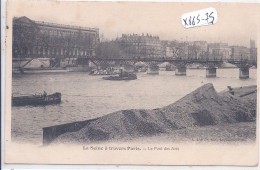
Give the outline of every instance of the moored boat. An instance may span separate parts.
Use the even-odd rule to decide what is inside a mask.
[[[61,93],[57,92],[49,95],[45,94],[35,95],[26,96],[12,97],[12,106],[18,106],[33,105],[35,106],[40,105],[57,104],[61,102]]]
[[[104,78],[102,79],[109,80],[133,80],[137,79],[137,78],[136,74],[132,73],[128,73],[124,72],[124,73],[117,76],[102,77]]]
[[[92,75],[115,75],[118,73],[113,69],[108,69],[106,70],[91,70],[89,74]]]
[[[90,71],[90,68],[87,66],[82,65],[78,65],[76,66],[67,66],[66,69],[68,72],[86,72]]]

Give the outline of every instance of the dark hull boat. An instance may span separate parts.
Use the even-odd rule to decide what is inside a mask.
[[[133,80],[137,79],[137,76],[134,74],[126,74],[126,75],[112,76],[107,77],[103,77],[103,79],[108,80],[113,80],[117,81],[124,80]]]
[[[111,76],[109,77],[103,77],[104,80],[116,80],[114,81],[118,80],[116,81],[123,80],[134,80],[138,78],[134,77],[123,77],[115,76]]]
[[[19,106],[32,105],[36,106],[39,105],[43,105],[56,104],[61,102],[61,93],[57,92],[56,93],[49,95],[36,95],[26,96],[12,97],[12,106]]]

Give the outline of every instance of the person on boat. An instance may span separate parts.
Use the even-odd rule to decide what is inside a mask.
[[[227,86],[229,90],[229,93],[233,95],[234,95],[234,92],[232,87],[231,86]]]
[[[43,95],[44,99],[47,95],[46,91],[44,91]]]
[[[119,74],[120,72],[120,77],[124,76],[123,75],[123,66],[121,64],[120,67],[119,72],[120,70]]]

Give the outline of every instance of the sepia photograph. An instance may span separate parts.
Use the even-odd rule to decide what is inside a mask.
[[[149,165],[237,165],[258,166],[258,161],[258,73],[260,4],[248,3],[227,3],[147,2],[82,2],[9,0],[7,4],[6,33],[6,70],[5,163],[78,164],[126,164]]]

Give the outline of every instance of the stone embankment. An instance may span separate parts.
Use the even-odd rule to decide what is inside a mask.
[[[220,125],[242,122],[250,122],[255,121],[256,115],[256,86],[245,87],[233,89],[234,95],[227,90],[219,93],[216,92],[212,84],[206,84],[175,102],[165,107],[151,110],[124,110],[112,113],[92,120],[88,120],[88,122],[79,128],[69,131],[63,133],[50,140],[50,141],[66,143],[71,142],[81,143],[103,141],[123,139],[135,139],[139,137],[147,137],[162,134],[169,134],[176,130]]]

